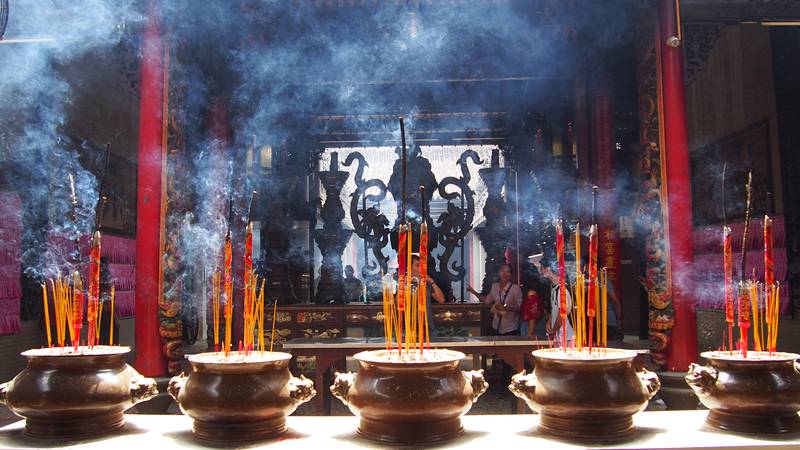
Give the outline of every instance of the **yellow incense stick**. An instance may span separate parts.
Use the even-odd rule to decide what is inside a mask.
[[[276,318],[277,312],[277,305],[278,301],[276,297],[273,305],[272,326],[270,345],[270,350],[268,351],[272,352],[274,343],[275,335]]]
[[[265,279],[262,279],[261,283],[261,287],[259,297],[258,327],[259,343],[259,351],[263,352],[265,348],[264,341],[264,305]]]
[[[754,283],[749,283],[748,288],[748,295],[751,305],[751,312],[753,324],[753,338],[755,346],[755,351],[761,351],[762,349],[760,337],[758,331],[759,316],[758,311],[758,298],[757,285]]]
[[[47,289],[46,284],[42,284],[43,305],[43,309],[45,321],[46,336],[48,345],[48,348],[52,346],[52,342],[50,325],[49,314],[49,308],[47,294]]]
[[[103,304],[105,302],[98,302],[97,313],[96,311],[95,328],[95,335],[98,337],[97,342],[99,343],[100,330],[101,320],[100,320],[102,316]]]

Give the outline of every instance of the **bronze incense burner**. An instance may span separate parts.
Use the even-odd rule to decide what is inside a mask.
[[[424,350],[422,357],[418,350],[403,355],[418,355],[415,360],[398,358],[398,352],[385,350],[367,351],[353,355],[360,365],[358,373],[337,373],[331,392],[344,403],[361,420],[357,432],[362,437],[392,445],[421,445],[449,440],[463,433],[460,417],[468,412],[472,405],[488,387],[481,371],[462,371],[458,369],[459,362],[465,357],[464,353],[442,349]]]
[[[288,368],[292,356],[288,353],[251,351],[247,355],[243,352],[231,352],[228,357],[221,352],[192,355],[187,357],[193,369],[188,376],[182,374],[171,379],[168,389],[169,393],[176,401],[184,413],[193,419],[193,434],[198,439],[223,444],[241,443],[269,439],[286,431],[286,419],[300,404],[309,401],[316,393],[312,381],[301,377],[293,377]]]
[[[591,355],[586,349],[582,351],[554,348],[534,351],[535,370],[529,374],[522,372],[514,376],[509,388],[516,396],[525,400],[530,408],[540,414],[539,432],[569,440],[590,441],[619,441],[629,437],[634,431],[632,416],[645,408],[649,400],[660,389],[660,383],[656,374],[646,370],[636,371],[634,367],[635,352],[617,349],[595,349]]]
[[[25,434],[32,437],[47,439],[83,439],[111,433],[124,425],[124,411],[138,403],[157,396],[156,382],[152,379],[143,377],[124,361],[124,356],[131,350],[127,347],[107,346],[96,346],[92,348],[80,347],[77,352],[71,347],[46,348],[29,350],[21,354],[28,360],[27,367],[11,381],[0,385],[0,402],[6,405],[15,413],[26,418]]]
[[[743,358],[741,352],[712,351],[700,354],[709,362],[706,366],[692,364],[686,377],[687,382],[695,392],[702,403],[710,410],[706,420],[710,426],[724,430],[749,433],[765,433],[774,434],[800,432],[800,366],[795,362],[800,356],[793,353],[775,352],[771,355],[767,352],[748,352],[748,358]]]

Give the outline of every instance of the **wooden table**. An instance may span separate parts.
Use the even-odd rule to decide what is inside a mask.
[[[518,449],[578,449],[583,448],[665,450],[694,449],[730,450],[739,449],[770,450],[800,448],[800,435],[771,436],[745,435],[716,431],[704,425],[705,411],[662,411],[640,413],[633,418],[638,430],[628,442],[611,445],[579,445],[544,437],[537,432],[538,416],[529,414],[521,415],[468,415],[463,418],[465,434],[439,447],[458,449],[489,449],[498,447]],[[107,437],[79,442],[44,441],[27,438],[22,433],[24,422],[18,422],[0,429],[0,449],[68,448],[73,449],[157,449],[161,450],[210,448],[192,438],[190,418],[179,415],[133,415],[126,415],[127,423],[121,431]],[[276,440],[250,445],[249,449],[369,449],[385,447],[360,438],[354,433],[359,421],[353,416],[321,417],[303,417],[293,416],[288,418],[289,431]]]
[[[329,377],[329,372],[337,363],[341,366],[346,357],[362,351],[384,349],[386,341],[382,338],[354,338],[310,339],[303,338],[291,340],[283,344],[283,349],[296,356],[314,356],[316,361],[315,374],[315,387],[318,395],[314,399],[317,415],[330,415],[330,394],[328,388],[332,383]],[[498,336],[491,337],[444,338],[432,340],[431,348],[445,348],[475,355],[492,354],[508,363],[516,373],[523,370],[526,356],[534,350],[551,346],[548,340],[532,340],[526,337]],[[525,412],[526,405],[520,400],[515,402],[515,409],[517,413]]]

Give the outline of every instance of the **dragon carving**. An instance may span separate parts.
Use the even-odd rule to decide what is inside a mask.
[[[350,166],[357,160],[357,167],[354,179],[357,189],[351,194],[350,215],[355,233],[364,240],[366,246],[372,253],[374,260],[368,259],[362,271],[364,276],[375,276],[381,271],[386,272],[388,268],[388,257],[383,254],[383,248],[389,243],[389,219],[375,206],[366,207],[367,200],[374,204],[380,203],[386,196],[388,188],[383,181],[378,179],[364,180],[363,175],[368,164],[362,154],[358,152],[349,153],[343,165]],[[378,192],[367,193],[371,190]]]
[[[471,229],[475,211],[474,193],[469,186],[471,176],[468,166],[469,159],[476,165],[483,164],[479,156],[474,150],[465,150],[456,162],[460,167],[462,175],[458,178],[454,177],[446,177],[439,183],[438,190],[439,195],[448,202],[446,211],[441,214],[437,220],[438,226],[438,241],[444,248],[439,260],[440,271],[451,281],[463,280],[466,274],[463,262],[454,261],[450,264],[450,259],[458,245]],[[454,204],[453,200],[463,200],[463,206]]]

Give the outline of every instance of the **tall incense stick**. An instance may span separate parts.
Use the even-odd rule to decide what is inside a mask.
[[[752,171],[748,171],[746,187],[745,220],[742,242],[742,249],[739,293],[738,297],[739,305],[740,348],[741,348],[743,357],[747,358],[748,342],[748,330],[750,326],[750,307],[749,292],[745,283],[746,275],[745,271],[746,267],[747,241],[750,225],[752,186]]]
[[[273,305],[272,326],[271,336],[270,343],[270,350],[268,351],[272,352],[275,338],[276,314],[277,316],[277,305],[278,301],[277,296],[276,298]]]

